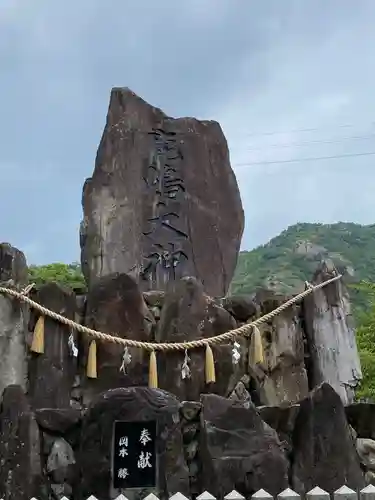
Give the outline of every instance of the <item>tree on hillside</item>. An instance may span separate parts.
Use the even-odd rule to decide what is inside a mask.
[[[363,375],[363,380],[357,392],[357,398],[375,399],[375,284],[363,281],[359,284],[355,285],[355,289],[365,294],[369,305],[366,311],[362,310],[357,313],[357,329],[356,334],[357,344],[360,356]]]
[[[82,291],[86,290],[86,284],[82,273],[80,264],[77,262],[69,264],[59,263],[54,263],[40,266],[32,265],[29,268],[29,281],[34,283],[39,286],[48,282],[53,282],[60,283],[73,289],[78,291]]]

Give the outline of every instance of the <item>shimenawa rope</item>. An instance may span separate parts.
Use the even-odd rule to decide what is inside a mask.
[[[207,382],[215,382],[214,361],[211,346],[225,342],[232,341],[241,336],[246,336],[253,332],[255,339],[255,350],[259,350],[261,342],[258,326],[268,321],[313,292],[341,279],[341,274],[316,285],[309,285],[305,291],[293,297],[272,311],[253,321],[230,331],[212,337],[179,343],[164,343],[146,342],[122,338],[115,335],[94,330],[78,323],[48,309],[28,297],[29,287],[20,292],[10,288],[0,287],[0,293],[6,294],[16,298],[42,313],[35,326],[32,350],[40,354],[44,352],[44,316],[49,317],[76,330],[93,338],[89,348],[88,361],[88,377],[97,378],[96,363],[96,346],[95,339],[115,343],[126,347],[132,347],[144,349],[150,352],[150,386],[157,386],[156,360],[155,351],[184,351],[202,347],[206,348],[206,376]],[[262,362],[263,354],[257,354],[258,362]]]

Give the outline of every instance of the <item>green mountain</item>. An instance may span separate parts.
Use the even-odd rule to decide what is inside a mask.
[[[330,258],[334,263],[339,271],[345,274],[347,282],[357,282],[364,280],[375,282],[375,225],[363,225],[339,222],[335,224],[323,224],[301,223],[291,226],[266,244],[251,251],[245,251],[240,253],[237,267],[231,287],[231,294],[246,294],[254,292],[258,287],[267,287],[283,293],[291,293],[302,290],[304,280],[310,280],[319,263],[324,259]],[[361,308],[365,305],[365,296],[357,291],[351,290],[352,298],[354,305]]]

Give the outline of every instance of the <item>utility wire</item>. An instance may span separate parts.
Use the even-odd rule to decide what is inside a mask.
[[[269,148],[286,148],[290,147],[303,146],[313,144],[331,144],[345,142],[351,140],[362,140],[369,139],[375,137],[375,132],[374,134],[354,136],[348,136],[340,138],[333,139],[327,140],[318,140],[295,142],[291,142],[287,144],[283,143],[276,144],[278,143],[268,145],[266,144],[262,146],[258,147],[254,147],[246,148],[246,151],[265,150]]]
[[[250,166],[257,165],[281,164],[288,163],[300,163],[312,161],[316,161],[336,159],[343,158],[364,156],[375,155],[375,151],[373,152],[353,153],[338,155],[315,157],[297,159],[279,160],[265,161],[261,161],[242,163],[233,164],[234,167]]]
[[[331,127],[316,127],[314,128],[306,128],[294,129],[282,131],[274,131],[256,132],[246,133],[240,136],[252,137],[259,136],[269,136],[287,134],[303,132],[313,132],[317,131],[326,130]],[[352,128],[358,125],[356,124],[344,124],[338,125],[331,128]],[[370,122],[369,125],[373,127],[375,124],[375,122]]]

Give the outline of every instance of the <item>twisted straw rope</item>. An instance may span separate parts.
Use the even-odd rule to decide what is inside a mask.
[[[40,304],[27,297],[25,291],[21,292],[8,288],[0,287],[0,293],[7,294],[20,300],[26,303],[43,315],[51,318],[74,329],[79,332],[90,336],[101,341],[106,341],[130,347],[142,348],[148,351],[183,351],[210,345],[215,345],[226,341],[230,341],[240,336],[245,336],[251,333],[254,328],[268,321],[289,307],[298,302],[311,293],[328,285],[340,279],[343,275],[338,275],[317,285],[309,286],[306,290],[282,304],[275,309],[252,322],[222,334],[208,338],[179,343],[153,343],[121,338],[115,335],[108,334],[89,328],[52,311],[46,308]]]

